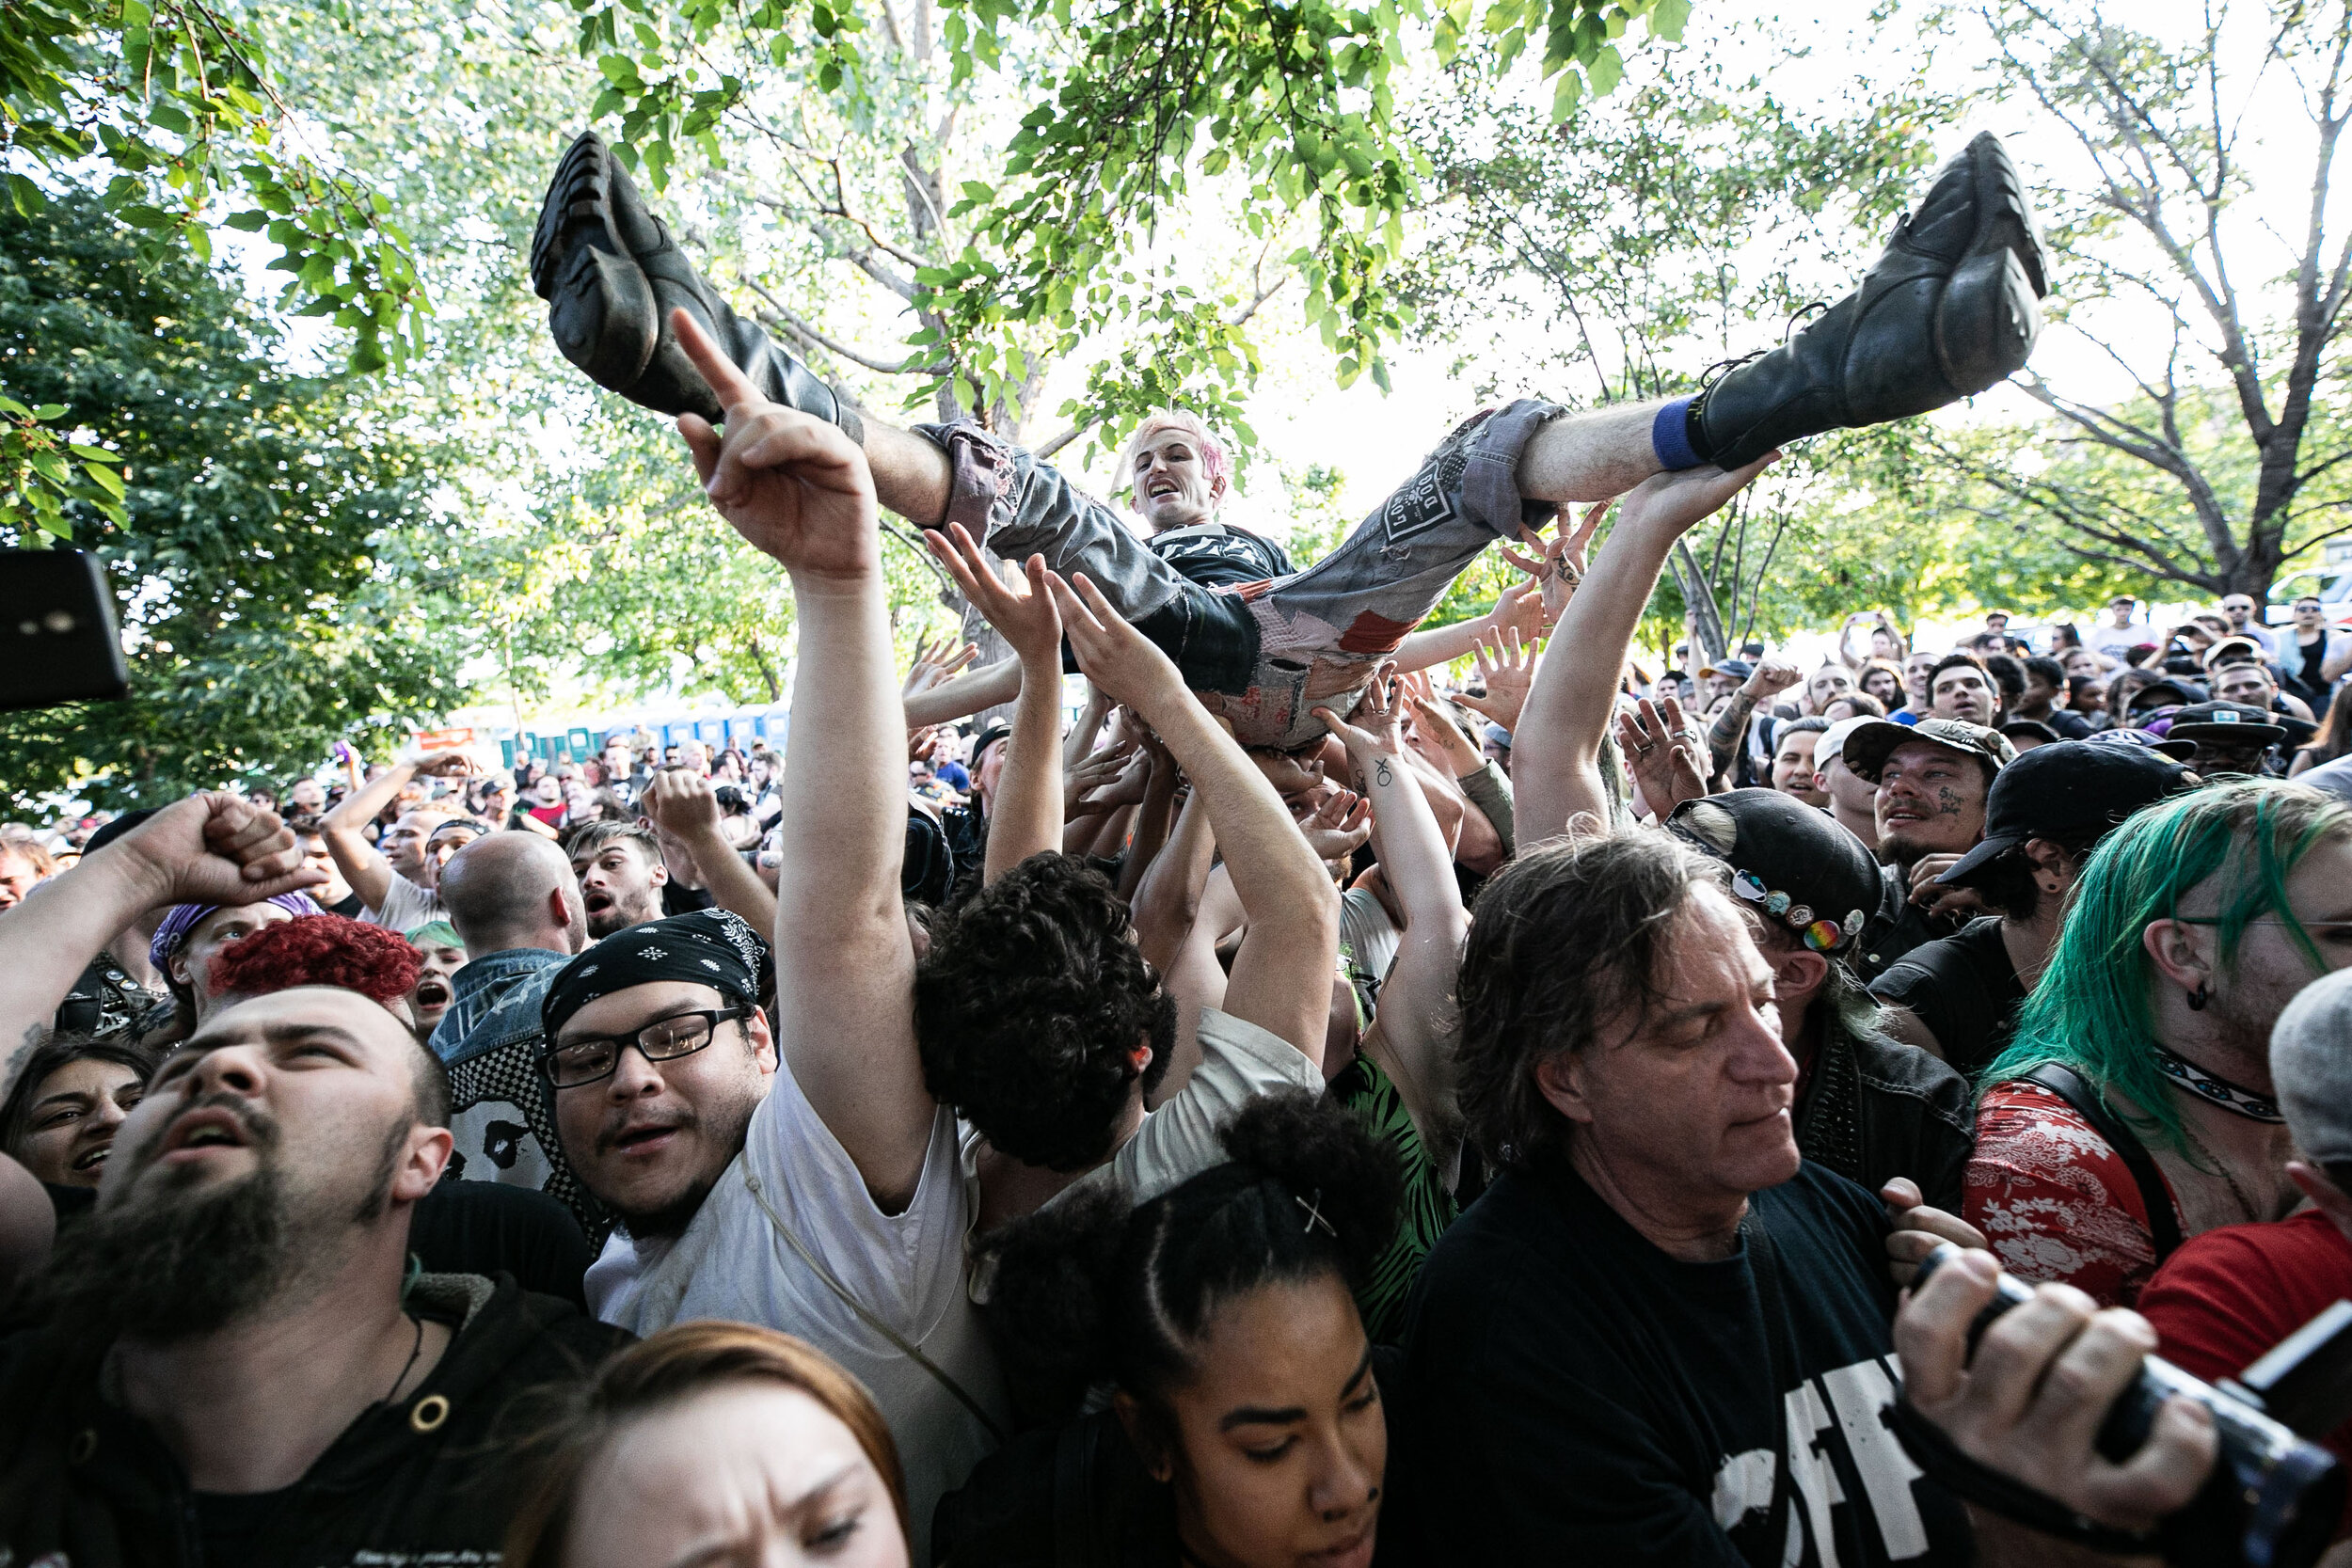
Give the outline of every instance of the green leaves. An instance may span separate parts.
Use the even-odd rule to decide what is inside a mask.
[[[136,260],[151,270],[183,248],[208,260],[207,212],[215,201],[251,201],[226,220],[249,233],[266,229],[281,249],[272,267],[291,275],[284,302],[315,307],[355,333],[351,363],[359,370],[379,368],[403,355],[402,325],[415,330],[428,308],[406,236],[383,219],[387,205],[335,168],[278,96],[264,43],[254,30],[199,0],[12,0],[0,37],[0,158],[58,180],[83,178],[82,163],[96,153],[117,171],[105,187],[104,207],[143,234]],[[19,166],[7,168],[8,206],[22,217],[40,213],[48,198],[33,174]]]
[[[1395,291],[1406,212],[1420,197],[1419,160],[1395,116],[1394,83],[1433,21],[1438,59],[1452,58],[1471,25],[1510,39],[1497,64],[1506,70],[1519,41],[1541,37],[1544,73],[1560,77],[1560,113],[1615,86],[1625,68],[1618,42],[1631,20],[1653,17],[1652,32],[1678,31],[1689,3],[1654,0],[1455,0],[1434,13],[1428,0],[943,0],[939,55],[860,0],[772,0],[745,15],[700,0],[572,0],[582,53],[603,78],[595,113],[620,117],[620,154],[659,188],[689,136],[689,116],[742,113],[810,160],[793,201],[842,225],[839,255],[873,239],[834,192],[850,133],[888,160],[880,129],[908,112],[907,82],[939,71],[951,122],[972,100],[1009,87],[1028,103],[988,177],[941,181],[941,214],[914,222],[919,245],[897,248],[920,325],[907,339],[924,376],[903,405],[1023,410],[1041,350],[1056,358],[1091,351],[1087,391],[1067,405],[1073,418],[1119,420],[1135,403],[1112,385],[1145,360],[1168,358],[1150,385],[1219,409],[1240,406],[1257,372],[1246,324],[1263,300],[1232,293],[1219,299],[1152,248],[1162,224],[1197,204],[1288,263],[1304,318],[1325,344],[1343,385],[1365,374],[1387,386],[1386,354],[1412,315]],[[900,140],[912,169],[930,157],[924,119],[910,117]],[[731,74],[741,60],[767,60],[775,75]]]
[[[37,218],[0,211],[0,340],[39,344],[40,353],[10,359],[0,402],[0,544],[70,540],[98,558],[115,590],[133,691],[124,701],[0,716],[0,789],[15,805],[63,789],[115,806],[314,766],[332,740],[442,714],[460,700],[457,677],[470,628],[453,608],[465,537],[437,515],[431,499],[457,469],[450,454],[401,428],[411,408],[364,378],[292,376],[271,361],[278,343],[269,317],[185,253],[168,254],[150,271],[135,263],[146,234],[110,219],[93,193],[61,189]]]
[[[123,458],[103,448],[74,440],[52,425],[69,413],[65,404],[46,403],[33,407],[0,392],[0,527],[23,540],[69,541],[72,532],[65,503],[78,500],[118,526],[125,521],[123,479],[115,470]]]

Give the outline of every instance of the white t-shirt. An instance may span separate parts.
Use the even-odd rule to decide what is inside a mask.
[[[1011,1431],[1009,1407],[994,1354],[964,1287],[966,1233],[977,1210],[977,1194],[960,1164],[955,1119],[943,1106],[935,1119],[914,1196],[902,1212],[887,1216],[875,1205],[854,1164],[780,1062],[768,1095],[753,1115],[744,1150],[730,1164],[681,1236],[636,1243],[617,1229],[585,1276],[586,1296],[596,1316],[644,1337],[680,1321],[717,1319],[763,1324],[803,1338],[838,1361],[871,1393],[891,1429],[905,1468],[914,1562],[928,1562],[932,1509],[997,1443],[984,1423],[941,1382],[860,1318],[776,1229],[760,1199],[857,1302],[947,1373],[1006,1433]]]
[[[1221,1130],[1249,1101],[1279,1088],[1296,1086],[1320,1095],[1326,1085],[1321,1068],[1289,1042],[1260,1026],[1210,1008],[1201,1009],[1196,1033],[1202,1056],[1182,1091],[1145,1116],[1136,1133],[1104,1164],[1070,1184],[1041,1207],[1049,1208],[1076,1193],[1113,1186],[1124,1192],[1131,1205],[1145,1203],[1227,1159],[1218,1137]]]
[[[2117,628],[2109,621],[2103,620],[2094,626],[2079,632],[2083,645],[2094,652],[2120,659],[2124,658],[2134,647],[2157,642],[2158,635],[2153,627],[2137,625]]]
[[[403,875],[392,875],[382,907],[365,911],[364,920],[401,934],[446,917],[437,893],[421,887]]]

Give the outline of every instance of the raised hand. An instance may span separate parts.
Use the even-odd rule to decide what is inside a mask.
[[[1435,697],[1409,691],[1407,698],[1415,717],[1413,744],[1416,751],[1434,765],[1441,767],[1449,776],[1458,780],[1479,771],[1486,763],[1482,751],[1469,739]]]
[[[278,816],[228,792],[207,791],[165,807],[100,855],[120,854],[147,881],[151,903],[249,904],[324,884],[328,879],[323,871],[306,868],[300,844]]]
[[[717,833],[721,816],[712,781],[692,768],[673,768],[656,772],[638,807],[656,829],[680,839],[691,839],[701,833]]]
[[[1066,773],[1064,788],[1064,808],[1066,817],[1095,815],[1105,809],[1089,804],[1089,797],[1110,784],[1125,768],[1137,745],[1132,738],[1120,737],[1089,755]]]
[[[1388,783],[1391,768],[1402,768],[1405,744],[1402,736],[1403,701],[1395,680],[1393,665],[1384,664],[1375,673],[1356,708],[1354,723],[1323,705],[1311,709],[1344,745],[1360,791],[1370,795],[1372,784]]]
[[[1545,630],[1556,621],[1586,571],[1590,541],[1613,502],[1613,499],[1589,505],[1575,531],[1561,529],[1549,543],[1523,523],[1520,528],[1521,538],[1536,552],[1534,557],[1524,556],[1507,543],[1499,546],[1503,557],[1542,587]]]
[[[1776,450],[1738,469],[1727,472],[1709,465],[1655,474],[1622,498],[1618,527],[1646,530],[1657,527],[1677,537],[1720,509],[1781,455]]]
[[[1655,704],[1643,698],[1634,709],[1618,713],[1617,736],[1630,772],[1651,810],[1661,820],[1682,800],[1701,798],[1708,794],[1705,770],[1700,765],[1701,747],[1689,733],[1679,702],[1670,694]]]
[[[902,698],[911,697],[938,685],[965,669],[977,657],[977,643],[967,643],[958,652],[947,654],[954,640],[950,637],[934,649],[925,637],[919,640],[902,688]]]
[[[1759,661],[1755,671],[1743,684],[1754,697],[1766,701],[1779,692],[1798,684],[1804,675],[1795,662],[1780,655],[1768,655]]]
[[[945,531],[925,530],[925,544],[955,579],[964,595],[1004,638],[1025,663],[1058,662],[1062,624],[1044,583],[1046,569],[1043,555],[1032,555],[1025,565],[1025,585],[1017,593],[999,578],[963,526],[953,523]]]
[[[1084,574],[1074,574],[1069,581],[1048,570],[1043,578],[1081,670],[1104,692],[1158,728],[1165,705],[1175,699],[1192,700],[1180,673],[1166,654],[1130,625]]]
[[[1537,652],[1533,644],[1523,640],[1515,626],[1491,642],[1482,639],[1475,650],[1475,664],[1486,689],[1484,698],[1464,693],[1457,699],[1463,705],[1515,732],[1537,670]]]
[[[1303,796],[1288,802],[1309,844],[1321,860],[1334,861],[1350,856],[1369,839],[1373,829],[1371,803],[1352,791],[1335,787],[1319,802]]]
[[[470,759],[458,750],[424,752],[409,764],[414,777],[459,777],[470,775],[472,770]]]
[[[766,401],[682,308],[671,312],[675,337],[709,384],[724,410],[724,436],[695,414],[681,415],[677,421],[711,503],[745,539],[799,576],[860,580],[880,572],[879,518],[871,477],[864,453],[837,426]]]

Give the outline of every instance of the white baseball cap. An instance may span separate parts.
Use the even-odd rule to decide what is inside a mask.
[[[1817,771],[1824,770],[1829,760],[1842,757],[1842,749],[1847,737],[1862,725],[1874,721],[1871,715],[1858,715],[1834,722],[1820,736],[1814,751],[1814,765]]]

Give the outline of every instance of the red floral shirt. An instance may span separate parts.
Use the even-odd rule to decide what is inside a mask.
[[[1978,1108],[1976,1149],[1966,1169],[1963,1216],[1985,1234],[2005,1269],[2022,1279],[2068,1283],[2094,1297],[2102,1307],[2131,1306],[2157,1265],[2146,1205],[2128,1167],[2110,1144],[2058,1095],[2033,1083],[2007,1081],[1989,1090]]]

